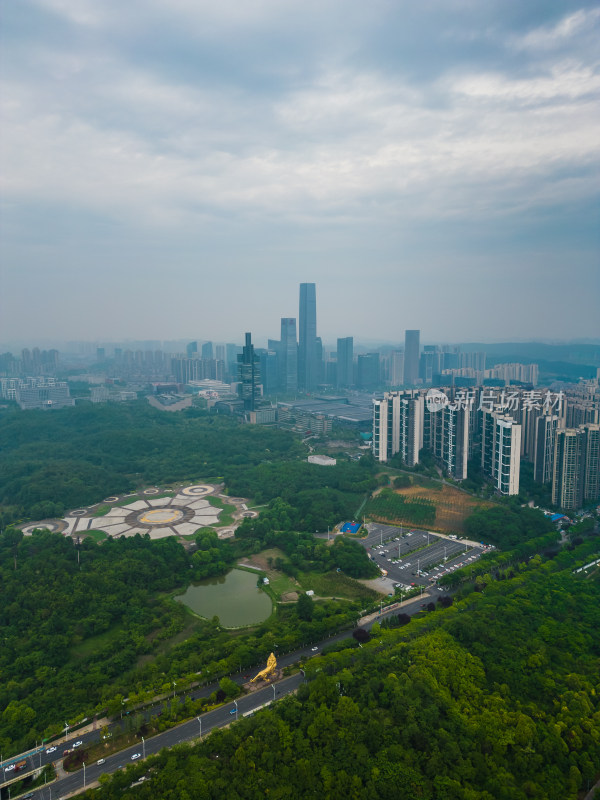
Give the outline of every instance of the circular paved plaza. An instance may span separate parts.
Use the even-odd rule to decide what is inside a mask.
[[[95,507],[71,511],[63,520],[31,524],[22,530],[26,533],[31,533],[35,527],[42,527],[69,535],[84,533],[91,530],[101,530],[111,537],[132,536],[139,534],[146,534],[155,539],[171,536],[187,536],[195,534],[200,528],[218,526],[221,509],[212,505],[206,496],[217,492],[218,487],[207,485],[193,485],[181,489],[172,497],[153,497],[161,492],[158,488],[147,489],[139,495],[124,497],[103,516],[93,516],[92,511]],[[232,529],[227,529],[227,535],[233,535]],[[106,502],[114,498],[107,498]]]

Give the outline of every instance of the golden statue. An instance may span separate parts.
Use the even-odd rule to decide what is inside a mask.
[[[274,674],[277,666],[277,662],[273,651],[268,658],[266,668],[259,672],[255,677],[251,679],[250,683],[254,683],[256,681],[260,679],[265,679],[269,677]]]

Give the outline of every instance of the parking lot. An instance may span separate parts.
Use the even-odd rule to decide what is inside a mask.
[[[455,538],[446,538],[427,531],[403,527],[398,527],[376,523],[370,523],[366,526],[370,534],[361,541],[370,558],[382,569],[386,570],[390,579],[406,587],[422,585],[426,586],[435,581],[440,577],[477,560],[485,549],[484,545],[474,546]]]

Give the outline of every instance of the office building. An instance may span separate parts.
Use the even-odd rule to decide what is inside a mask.
[[[354,378],[353,341],[353,337],[337,338],[337,366],[336,379],[338,388],[348,388],[354,384]]]
[[[251,333],[245,333],[245,345],[242,350],[242,353],[237,357],[238,363],[238,378],[239,382],[238,393],[243,403],[245,411],[254,411],[257,403],[260,397],[260,368],[259,359],[254,351],[254,347],[251,342]]]
[[[419,375],[420,336],[420,330],[405,330],[405,337],[404,360],[404,369],[403,384],[409,386],[416,385]]]
[[[362,389],[371,390],[377,387],[381,383],[380,372],[380,355],[377,351],[372,353],[362,354],[357,357],[357,386]]]
[[[298,359],[298,388],[309,392],[314,390],[318,381],[317,348],[316,297],[316,283],[301,283],[300,287],[299,306],[299,336]]]
[[[404,370],[404,350],[396,350],[391,353],[389,357],[388,380],[389,384],[393,387],[398,387],[403,384]]]
[[[276,352],[271,349],[258,348],[254,351],[259,358],[260,366],[260,374],[262,382],[263,394],[267,395],[276,393],[279,387],[278,362],[278,356]]]
[[[209,360],[214,358],[213,347],[213,341],[207,341],[202,344],[201,351],[201,357],[204,359],[209,359]]]
[[[15,391],[15,399],[22,410],[41,409],[55,409],[67,406],[73,406],[76,402],[71,398],[69,388],[67,382],[51,382],[43,383],[41,382],[37,385],[21,385]]]
[[[521,448],[521,426],[510,416],[503,414],[501,410],[485,410],[482,414],[482,472],[493,480],[497,492],[503,495],[515,495],[519,493],[520,460]]]
[[[296,327],[296,318],[281,318],[281,333],[280,346],[278,350],[279,364],[280,386],[281,390],[286,393],[295,393],[298,388],[298,349]]]

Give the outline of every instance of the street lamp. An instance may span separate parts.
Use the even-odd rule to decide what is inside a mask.
[[[85,762],[83,762],[83,787],[85,790],[86,784],[86,773],[85,771],[86,767]]]
[[[143,735],[142,737],[143,755],[144,760],[146,758],[145,753],[145,741]]]
[[[235,709],[236,713],[236,722],[238,719],[238,705],[236,700],[234,700]]]
[[[173,681],[172,683],[174,691],[173,696],[174,699],[175,697],[175,688],[177,684]]]
[[[275,701],[276,689],[275,684],[272,685],[273,690],[273,694],[274,694],[273,698]]]
[[[202,726],[201,717],[197,717],[197,719],[199,723],[199,731],[200,739],[202,739]]]

